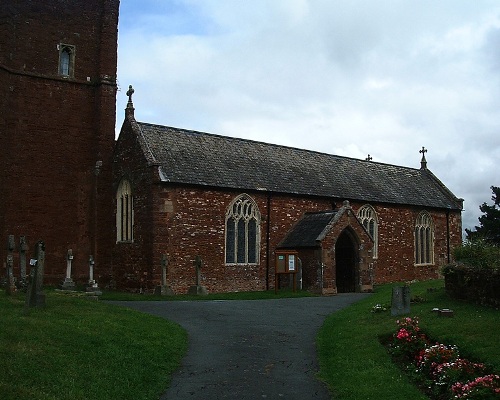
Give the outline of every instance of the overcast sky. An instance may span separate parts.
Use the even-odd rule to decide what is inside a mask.
[[[135,117],[139,121],[267,142],[363,159],[370,153],[373,161],[420,168],[421,147],[426,146],[428,167],[458,197],[464,198],[463,227],[472,228],[478,224],[479,204],[492,203],[490,186],[500,186],[500,2],[496,0],[394,0],[390,1],[328,0],[122,0],[120,8],[118,61],[118,86],[117,129],[123,122],[129,83],[134,87]]]

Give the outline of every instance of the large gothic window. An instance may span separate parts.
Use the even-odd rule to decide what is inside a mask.
[[[358,218],[361,222],[372,238],[374,243],[373,248],[373,257],[377,259],[378,253],[378,220],[377,215],[374,209],[371,205],[365,205],[360,208],[357,214]]]
[[[415,230],[415,264],[419,265],[422,264],[433,264],[434,260],[434,229],[431,216],[426,212],[421,212],[416,219]]]
[[[116,218],[117,238],[117,242],[125,242],[133,240],[133,198],[129,181],[125,179],[121,181],[116,194],[117,209]]]
[[[244,194],[235,198],[227,210],[225,220],[226,236],[225,234],[226,244],[225,260],[226,264],[259,264],[260,242],[260,214],[256,203],[248,195]]]

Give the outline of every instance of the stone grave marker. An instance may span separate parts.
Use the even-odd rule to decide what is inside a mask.
[[[167,254],[163,254],[161,260],[162,275],[161,280],[161,285],[155,287],[155,295],[169,296],[173,296],[175,294],[174,293],[170,286],[167,285],[168,260]]]
[[[26,236],[22,235],[19,242],[19,251],[20,273],[20,279],[19,286],[25,291],[27,287],[28,282],[27,273],[27,261],[26,254],[28,250],[28,246],[26,240]]]
[[[197,255],[194,262],[196,278],[195,276],[196,281],[196,284],[190,287],[188,293],[188,294],[195,295],[207,295],[208,293],[206,287],[202,286],[201,283],[201,270],[203,262],[202,261],[201,256]]]
[[[88,285],[86,289],[86,292],[93,295],[98,296],[102,294],[98,285],[94,278],[94,271],[95,261],[92,255],[90,255],[89,258],[89,278]]]
[[[26,299],[26,307],[28,308],[45,306],[45,295],[43,291],[44,261],[45,261],[45,246],[43,241],[39,240],[35,246],[35,257],[30,260],[31,271]]]
[[[396,286],[392,288],[391,316],[394,316],[408,314],[410,313],[410,286]]]
[[[61,286],[61,289],[66,290],[71,290],[71,291],[75,290],[75,284],[71,277],[72,267],[72,261],[74,257],[72,251],[72,249],[68,249],[67,254],[66,260],[67,262],[66,277]]]
[[[15,248],[15,244],[14,235],[8,235],[7,251],[8,251],[6,263],[6,293],[9,295],[14,293],[17,291],[15,283],[14,274],[13,272],[14,262],[13,252]]]

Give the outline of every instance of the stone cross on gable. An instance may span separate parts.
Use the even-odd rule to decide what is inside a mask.
[[[132,95],[133,95],[135,91],[132,86],[133,85],[129,85],[129,88],[127,92],[126,93],[126,94],[129,98],[128,103],[132,104]]]
[[[426,169],[427,167],[427,162],[425,156],[426,151],[427,153],[427,149],[424,148],[426,147],[422,147],[422,149],[418,152],[422,154],[421,165],[421,169]]]
[[[371,161],[373,159],[369,153],[365,160],[367,161]]]
[[[126,94],[128,97],[129,98],[127,104],[125,111],[126,112],[126,116],[131,118],[135,118],[134,115],[134,108],[132,100],[132,96],[134,93],[135,92],[132,86],[133,85],[129,85],[129,88]]]

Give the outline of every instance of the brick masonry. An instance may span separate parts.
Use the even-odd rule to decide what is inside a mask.
[[[1,174],[0,228],[1,238],[14,233],[17,244],[21,235],[26,235],[31,254],[35,243],[39,238],[45,241],[47,251],[45,269],[48,283],[59,283],[65,276],[66,254],[71,247],[75,256],[73,266],[74,278],[83,282],[88,277],[88,258],[92,253],[96,260],[96,275],[109,266],[112,241],[113,194],[111,180],[111,163],[114,140],[115,113],[118,0],[105,0],[65,1],[61,0],[23,1],[4,0],[0,6],[0,88],[2,94],[0,102],[1,147],[0,162]],[[74,76],[65,78],[59,75],[59,47],[61,43],[75,46]],[[97,178],[94,171],[97,160],[103,163]],[[5,245],[0,247],[0,257],[5,260]]]
[[[126,119],[118,143],[114,143],[118,0],[61,0],[27,1],[3,0],[0,5],[0,169],[0,232],[2,237],[26,235],[32,253],[34,242],[41,238],[46,242],[46,282],[60,283],[65,275],[67,249],[73,249],[73,279],[82,284],[88,277],[88,258],[91,253],[96,260],[95,277],[101,285],[112,284],[127,290],[151,290],[160,282],[162,253],[169,256],[168,281],[176,293],[185,293],[196,277],[193,262],[197,254],[203,258],[202,283],[211,291],[233,291],[260,290],[274,287],[274,251],[286,234],[305,212],[327,210],[341,206],[344,199],[301,197],[260,191],[248,193],[256,202],[261,214],[259,264],[238,266],[224,264],[224,228],[226,208],[240,192],[221,188],[175,186],[159,182],[157,168],[142,157],[140,137],[133,134],[134,119]],[[379,246],[377,259],[370,259],[370,241],[351,215],[346,214],[331,230],[319,248],[300,250],[304,271],[304,286],[332,294],[336,289],[336,241],[342,232],[347,232],[359,248],[359,264],[356,268],[356,290],[367,288],[372,281],[378,283],[435,277],[440,266],[448,263],[449,249],[461,242],[461,212],[429,208],[435,227],[435,264],[428,266],[414,266],[414,222],[421,209],[408,206],[371,203],[379,217]],[[134,240],[126,243],[116,243],[116,190],[122,177],[131,181],[134,199]],[[58,75],[59,43],[75,46],[74,76],[65,78]],[[349,200],[354,214],[365,203]],[[0,258],[6,260],[6,246],[1,245]],[[94,172],[97,161],[103,161],[98,176]]]
[[[225,265],[225,216],[228,206],[242,192],[218,188],[178,186],[159,182],[157,166],[147,164],[139,148],[141,139],[132,132],[133,120],[126,119],[115,152],[114,188],[124,176],[131,182],[134,199],[134,241],[130,243],[117,243],[114,252],[113,275],[119,288],[150,291],[161,281],[161,255],[167,253],[169,261],[167,281],[176,293],[185,293],[194,282],[195,276],[193,262],[197,254],[203,258],[202,284],[212,292],[260,290],[274,287],[274,259],[277,246],[287,233],[305,212],[332,210],[332,199],[297,197],[283,194],[260,192],[248,193],[258,205],[261,214],[260,235],[260,261],[258,265]],[[366,203],[351,201],[351,214],[347,214],[332,228],[319,249],[301,250],[299,254],[303,262],[305,287],[316,290],[320,287],[318,272],[324,263],[323,292],[332,293],[336,292],[335,271],[335,243],[342,232],[348,226],[357,247],[362,249],[359,253],[359,265],[356,275],[356,290],[368,289],[371,284],[438,277],[438,268],[448,262],[447,233],[449,229],[450,248],[461,243],[461,213],[444,210],[426,210],[431,214],[435,228],[434,252],[436,264],[418,267],[414,263],[414,229],[416,218],[423,209],[399,205],[371,204],[377,213],[379,237],[378,258],[372,259],[372,242],[355,217],[356,211]],[[341,207],[343,199],[337,199],[337,208]]]

